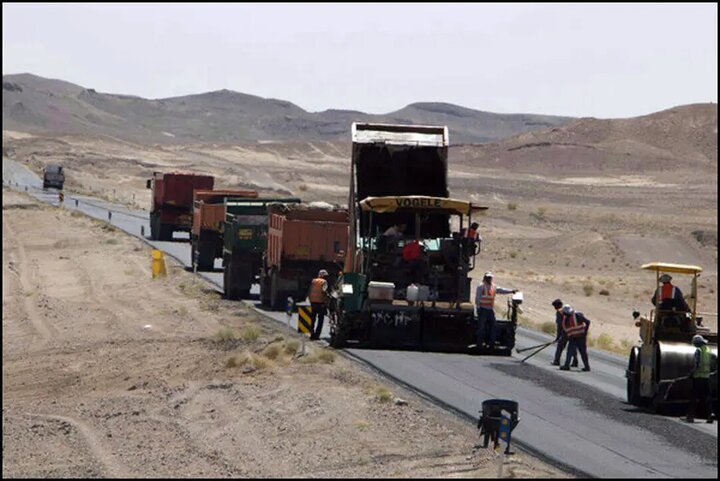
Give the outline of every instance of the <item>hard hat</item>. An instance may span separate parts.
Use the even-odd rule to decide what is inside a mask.
[[[568,315],[572,315],[574,312],[574,310],[572,306],[568,304],[564,305],[562,310],[563,314]]]
[[[488,271],[489,272],[485,272],[484,277],[485,278],[493,278],[493,276],[492,272]]]
[[[695,335],[692,339],[692,343],[694,346],[698,346],[698,347],[704,344],[707,344],[707,340],[704,339],[703,336],[699,335]]]
[[[554,299],[556,300],[552,301],[551,305],[556,308],[559,308],[563,306],[561,299]]]
[[[328,276],[329,275],[327,271],[325,269],[321,269],[318,274],[318,277]]]
[[[665,273],[659,277],[659,281],[663,283],[665,283],[670,282],[672,278],[669,274]]]

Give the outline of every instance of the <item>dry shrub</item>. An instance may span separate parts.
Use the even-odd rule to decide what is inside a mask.
[[[599,295],[607,296],[611,295],[610,294],[609,290],[605,289],[603,289],[599,291]]]
[[[283,349],[280,343],[275,342],[269,345],[262,351],[262,355],[271,360],[276,360],[279,356]]]
[[[379,386],[375,388],[376,398],[382,403],[386,403],[391,401],[392,399],[392,394],[388,389],[383,386]]]
[[[607,334],[603,333],[597,338],[596,343],[597,347],[598,347],[605,350],[610,350],[613,346],[613,339]]]
[[[507,205],[508,210],[516,210],[517,208],[517,203],[513,202],[509,202]]]
[[[557,326],[555,322],[548,321],[544,322],[540,325],[540,330],[545,333],[553,335],[556,334]]]
[[[295,355],[300,345],[300,342],[296,340],[288,340],[285,344],[284,349],[286,354],[293,355]]]
[[[226,360],[225,365],[226,368],[233,368],[238,367],[241,363],[237,356],[232,356]]]
[[[587,283],[583,285],[583,290],[586,296],[591,296],[593,292],[594,289],[592,284],[588,283]]]
[[[227,327],[222,327],[218,332],[216,336],[217,336],[218,340],[223,341],[228,341],[236,339],[235,333],[232,329]]]
[[[316,355],[319,361],[323,363],[328,364],[333,363],[336,357],[336,354],[328,350],[324,349],[322,349],[322,350],[316,353]]]
[[[260,335],[260,330],[257,326],[251,325],[245,328],[242,333],[242,338],[247,341],[253,341],[258,339]]]

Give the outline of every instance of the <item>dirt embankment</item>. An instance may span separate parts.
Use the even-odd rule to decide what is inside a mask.
[[[297,356],[298,345],[240,303],[221,300],[215,291],[170,261],[167,279],[151,280],[149,247],[101,223],[77,214],[39,204],[26,196],[3,190],[3,475],[10,477],[295,477],[494,477],[496,457],[492,451],[472,449],[478,439],[474,427],[397,388],[384,386],[380,379],[334,353],[310,346],[308,356]],[[521,452],[506,463],[506,473],[524,477],[555,477],[564,475]]]

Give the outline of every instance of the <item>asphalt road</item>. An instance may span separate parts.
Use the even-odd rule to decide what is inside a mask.
[[[588,477],[696,477],[717,478],[717,424],[698,423],[689,425],[673,417],[658,416],[625,404],[625,358],[589,349],[592,372],[562,372],[549,365],[555,350],[552,346],[524,363],[518,361],[528,353],[504,357],[401,351],[346,349],[348,355],[424,395],[442,406],[476,422],[482,401],[496,397],[519,401],[520,423],[513,433],[513,442],[522,448],[578,475]],[[140,237],[143,231],[149,235],[148,212],[132,210],[98,199],[66,193],[63,207],[81,211],[90,216],[107,221],[132,235]],[[22,165],[3,158],[3,183],[21,191],[27,186],[29,193],[44,201],[58,205],[57,192],[43,192],[38,177]],[[155,242],[143,237],[145,241],[175,258],[186,266],[190,265],[190,246],[178,238],[176,242]],[[516,347],[521,348],[551,340],[550,336],[520,328]],[[285,313],[263,311],[255,300],[248,300],[260,312],[284,325],[289,321]],[[214,273],[200,273],[222,290],[222,275],[219,260]],[[294,316],[289,323],[294,327],[298,321]]]

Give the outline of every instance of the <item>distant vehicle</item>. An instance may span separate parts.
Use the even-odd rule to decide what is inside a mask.
[[[167,241],[172,240],[174,231],[190,231],[192,224],[193,190],[212,190],[214,185],[214,177],[206,175],[200,175],[189,173],[168,173],[154,172],[152,178],[147,181],[146,187],[152,190],[152,205],[150,215],[151,239]]]
[[[302,201],[297,198],[226,198],[224,202],[225,208],[225,220],[223,226],[223,250],[224,290],[225,297],[230,299],[248,298],[252,284],[257,283],[268,238],[268,206],[275,203],[288,204],[298,204]]]
[[[299,303],[305,300],[311,282],[317,275],[320,269],[328,270],[328,281],[332,286],[341,270],[347,248],[349,218],[347,209],[332,209],[289,204],[273,204],[268,207],[269,226],[267,247],[263,259],[260,278],[260,296],[262,304],[273,309],[285,309],[287,297],[291,297]]]
[[[54,188],[61,190],[63,189],[65,177],[64,174],[64,170],[62,166],[55,164],[49,164],[44,167],[43,174],[43,189]]]
[[[259,194],[255,191],[227,190],[194,190],[194,196],[192,222],[192,227],[190,237],[192,260],[192,266],[199,271],[209,271],[213,270],[215,259],[223,257],[223,247],[222,228],[225,217],[225,210],[224,199],[229,198],[256,198]]]

